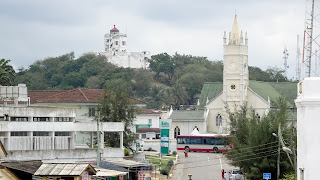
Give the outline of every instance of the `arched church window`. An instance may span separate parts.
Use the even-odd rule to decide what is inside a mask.
[[[174,138],[177,138],[177,135],[180,135],[180,129],[177,125],[174,130]]]
[[[260,122],[261,118],[259,114],[257,112],[256,117],[257,121]]]
[[[197,129],[198,132],[199,130],[199,129],[196,125],[193,129],[193,130],[196,129]]]
[[[222,117],[219,113],[216,117],[216,126],[222,126]]]

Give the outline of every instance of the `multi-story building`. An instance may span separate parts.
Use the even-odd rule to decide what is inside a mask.
[[[89,159],[95,159],[97,155],[95,145],[95,140],[97,129],[97,122],[81,107],[88,107],[90,110],[90,99],[96,97],[93,95],[89,97],[83,91],[79,90],[72,90],[64,93],[57,91],[53,91],[33,92],[28,95],[27,88],[23,83],[16,86],[0,86],[0,98],[2,102],[0,110],[0,140],[4,148],[7,152],[7,156],[3,160],[41,160],[64,159],[84,160]],[[101,157],[124,157],[123,140],[124,123],[120,122],[103,122],[99,124],[99,128],[101,135]],[[120,135],[120,148],[104,148],[104,143],[103,134],[106,132],[118,132]],[[88,139],[84,141],[78,141],[83,133],[87,134]],[[68,102],[68,100],[77,101],[77,104]],[[95,109],[91,109],[91,113],[95,113]],[[64,104],[60,101],[64,98]],[[83,146],[83,142],[87,145]]]
[[[120,32],[114,25],[114,29],[113,27],[108,34],[105,34],[104,39],[105,52],[100,52],[97,54],[105,55],[108,59],[108,61],[120,67],[129,68],[141,68],[145,69],[149,67],[148,59],[150,59],[150,52],[146,51],[138,52],[127,52],[127,35]]]

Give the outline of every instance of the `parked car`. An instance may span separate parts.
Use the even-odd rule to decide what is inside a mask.
[[[229,180],[244,180],[244,176],[242,172],[238,169],[233,169],[231,172],[231,177],[230,175]]]

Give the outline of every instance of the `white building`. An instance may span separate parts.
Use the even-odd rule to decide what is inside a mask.
[[[105,55],[108,59],[108,61],[120,67],[129,68],[141,68],[146,69],[149,65],[148,61],[151,57],[150,52],[146,51],[140,52],[127,52],[127,35],[120,32],[115,26],[111,29],[109,34],[105,34],[104,39],[105,52],[100,52],[97,54]]]
[[[297,180],[309,180],[318,179],[319,177],[317,173],[318,169],[318,163],[320,159],[319,155],[320,141],[316,138],[320,136],[319,126],[320,128],[320,123],[319,119],[320,115],[320,95],[319,91],[320,87],[320,78],[319,77],[315,78],[306,78],[298,84],[298,96],[295,102],[297,107]]]
[[[8,155],[2,160],[44,160],[61,159],[86,160],[90,159],[92,160],[96,158],[96,148],[93,148],[94,144],[94,140],[97,130],[97,123],[94,121],[83,121],[80,114],[77,115],[77,111],[81,111],[81,106],[75,107],[71,107],[66,104],[65,105],[59,104],[48,106],[38,104],[34,106],[30,106],[30,100],[33,101],[31,97],[29,100],[27,93],[27,88],[24,84],[17,86],[0,86],[0,97],[3,102],[0,109],[0,140]],[[101,141],[101,155],[103,158],[110,157],[124,157],[123,140],[124,123],[118,122],[104,122],[100,123]],[[103,136],[104,132],[118,132],[120,135],[120,148],[103,148],[104,141]],[[84,148],[81,143],[77,142],[77,136],[82,133],[88,133],[90,138]],[[45,96],[49,94],[39,92],[37,100],[45,99],[50,100],[54,97]],[[74,93],[69,93],[69,99],[75,98]],[[15,103],[11,104],[13,100]]]
[[[223,82],[208,82],[204,84],[198,103],[197,110],[185,111],[174,110],[168,119],[172,119],[172,130],[175,136],[179,134],[184,135],[188,135],[196,128],[202,133],[225,134],[230,132],[230,121],[228,117],[228,109],[231,111],[239,110],[241,106],[245,105],[249,108],[254,109],[257,120],[258,120],[267,114],[272,105],[270,100],[275,100],[279,97],[286,97],[290,106],[293,106],[294,102],[293,101],[296,97],[296,87],[295,83],[285,82],[262,82],[249,80],[248,59],[248,39],[247,34],[239,30],[237,16],[235,16],[232,28],[228,38],[225,31],[223,38],[223,49],[224,53],[223,68]]]

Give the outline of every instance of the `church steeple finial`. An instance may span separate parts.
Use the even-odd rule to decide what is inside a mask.
[[[229,40],[229,44],[235,44],[239,45],[240,43],[240,37],[238,24],[237,19],[237,15],[235,15],[234,21],[231,33],[231,36]]]

